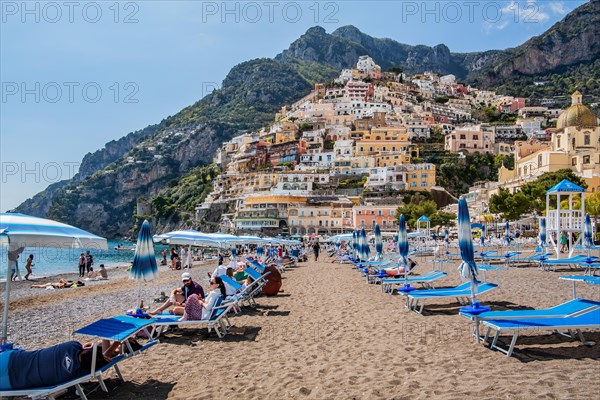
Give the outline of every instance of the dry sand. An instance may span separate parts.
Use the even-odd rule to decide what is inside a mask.
[[[94,392],[89,398],[132,399],[421,399],[493,398],[502,399],[600,399],[600,333],[587,333],[586,338],[596,343],[590,347],[547,333],[520,337],[514,356],[510,358],[475,343],[470,335],[471,323],[457,315],[459,306],[442,301],[426,306],[425,316],[405,311],[399,296],[383,294],[379,285],[367,285],[358,272],[349,266],[324,262],[303,264],[284,273],[283,292],[272,298],[260,297],[256,309],[245,308],[243,314],[230,319],[234,325],[230,334],[221,340],[203,330],[186,329],[163,336],[160,343],[140,356],[123,362],[121,366],[126,382],[109,379],[110,393]],[[120,280],[114,272],[110,282],[94,283],[83,288],[52,291],[18,288],[10,316],[11,337],[18,345],[34,348],[70,339],[69,332],[100,317],[121,313],[135,302],[135,283],[125,280],[122,271]],[[558,275],[573,274],[569,271],[543,272],[534,267],[512,268],[500,274],[501,288],[482,297],[482,302],[496,309],[552,306],[571,299],[571,283],[558,280]],[[148,302],[162,291],[168,291],[178,282],[179,272],[161,271],[161,279],[144,286],[144,298]],[[600,301],[600,287],[579,284],[578,296]],[[453,286],[460,283],[455,262],[449,269],[451,274],[435,286]],[[213,264],[193,268],[192,273],[200,281]],[[431,267],[422,259],[419,272],[424,273]]]

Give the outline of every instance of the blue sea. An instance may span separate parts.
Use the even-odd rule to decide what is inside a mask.
[[[34,248],[25,248],[18,261],[18,265],[22,277],[26,274],[25,263],[30,254],[34,254],[33,266],[32,270],[33,274],[29,279],[35,279],[52,275],[68,273],[78,274],[78,259],[83,250],[79,249]],[[108,268],[119,265],[129,264],[133,261],[134,253],[133,249],[134,243],[126,241],[108,240],[108,250],[90,250],[94,260],[94,270],[98,270],[100,264],[104,264]],[[8,262],[7,251],[5,247],[0,250],[0,281],[5,281]],[[168,250],[168,246],[154,244],[155,250],[158,262],[162,257],[161,253],[164,248]],[[115,250],[119,245],[126,250]]]

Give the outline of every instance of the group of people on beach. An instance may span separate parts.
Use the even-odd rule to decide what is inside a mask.
[[[83,252],[82,254],[81,252],[78,263],[79,272],[79,276],[81,277],[85,277],[85,274],[90,272],[92,269],[92,265],[94,264],[94,260],[89,250],[87,250],[85,256]]]
[[[11,270],[11,281],[16,281],[17,278],[19,274],[18,271],[18,261],[19,255],[17,254],[13,256],[9,253],[9,260],[14,262],[13,266]],[[32,268],[34,265],[33,263],[34,255],[32,254],[31,253],[27,259],[25,267],[27,272],[26,276],[25,274],[25,279],[29,281],[29,277],[32,273]]]

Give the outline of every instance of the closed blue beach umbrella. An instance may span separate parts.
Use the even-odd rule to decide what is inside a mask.
[[[485,225],[482,225],[482,227],[480,241],[481,246],[483,247],[485,244],[486,229]]]
[[[377,260],[381,260],[383,251],[382,235],[378,224],[375,224],[374,232],[375,240],[375,247]]]
[[[237,256],[237,250],[236,246],[232,246],[230,250],[232,258],[238,257]]]
[[[479,324],[478,319],[478,315],[482,313],[490,310],[490,307],[482,306],[477,301],[476,297],[478,284],[477,278],[478,274],[478,268],[474,258],[474,254],[471,231],[471,226],[469,212],[466,200],[461,197],[458,204],[458,233],[459,245],[462,262],[459,267],[459,272],[462,278],[470,280],[471,284],[471,305],[460,309],[461,312],[469,313],[475,316],[474,321],[474,335],[479,342],[479,334],[478,330]]]
[[[129,278],[138,282],[138,304],[140,304],[141,290],[141,282],[149,282],[157,278],[158,278],[158,267],[156,262],[156,258],[154,250],[152,235],[150,231],[149,221],[145,220],[142,225],[138,235],[133,263],[130,271]]]
[[[403,290],[407,291],[412,289],[408,283],[408,272],[409,264],[408,255],[409,251],[408,234],[407,232],[405,216],[402,214],[399,219],[398,234],[399,263],[403,268],[404,272],[405,284]]]
[[[467,280],[471,280],[471,294],[472,305],[476,304],[476,297],[478,268],[474,258],[474,253],[471,232],[471,226],[469,213],[467,203],[465,199],[461,197],[458,204],[458,233],[459,245],[462,262],[459,267],[460,276]]]
[[[504,234],[504,238],[505,246],[508,247],[509,247],[510,243],[510,239],[509,234],[510,230],[509,223],[507,220],[505,224]]]
[[[586,250],[587,248],[588,256],[586,261],[590,264],[592,260],[591,255],[591,250],[594,246],[593,240],[592,237],[593,235],[591,222],[590,215],[586,214],[585,218],[584,231],[583,245]]]
[[[362,261],[366,261],[369,259],[370,255],[370,249],[366,234],[365,228],[361,228],[360,233],[360,257]]]
[[[547,245],[546,243],[547,237],[546,222],[546,218],[540,218],[539,235],[539,251],[542,253]]]
[[[593,235],[591,222],[590,215],[586,214],[585,218],[584,231],[584,243],[583,241],[584,247],[589,250],[588,251],[592,249],[593,247],[593,242],[592,237]]]
[[[444,240],[446,244],[447,247],[449,244],[449,230],[446,228],[444,232]]]

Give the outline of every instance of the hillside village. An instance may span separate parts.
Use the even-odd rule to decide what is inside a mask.
[[[471,87],[458,82],[454,75],[441,76],[431,72],[410,76],[398,71],[383,72],[370,56],[361,56],[355,68],[343,70],[334,82],[316,84],[311,93],[298,101],[281,109],[270,126],[234,137],[219,148],[214,161],[222,173],[215,178],[213,190],[195,212],[198,221],[213,204],[236,201],[235,213],[223,215],[218,229],[231,232],[299,236],[315,234],[326,235],[348,232],[361,225],[369,226],[376,221],[384,232],[397,230],[397,208],[402,203],[401,193],[445,191],[436,185],[436,164],[424,162],[420,152],[436,144],[458,159],[476,153],[502,156],[515,161],[512,170],[502,165],[498,173],[498,181],[478,183],[467,195],[477,218],[489,213],[489,199],[501,187],[513,190],[545,173],[568,167],[586,181],[591,192],[600,186],[600,147],[597,117],[583,104],[580,92],[573,93],[571,107],[566,110],[544,106],[527,106],[525,100]],[[127,162],[138,162],[132,156]]]

